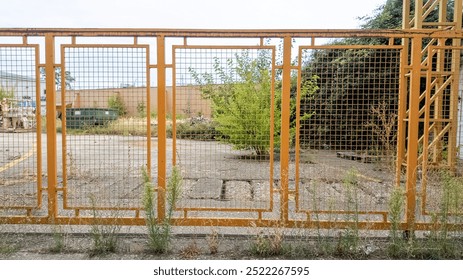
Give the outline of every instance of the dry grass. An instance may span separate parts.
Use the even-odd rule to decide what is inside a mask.
[[[183,259],[193,259],[195,258],[201,254],[201,251],[198,246],[195,240],[193,241],[180,251],[180,257]]]

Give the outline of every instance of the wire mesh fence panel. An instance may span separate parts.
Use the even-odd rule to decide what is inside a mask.
[[[174,46],[174,93],[172,129],[174,161],[181,168],[184,179],[184,190],[183,197],[179,205],[181,209],[196,210],[224,210],[247,211],[261,210],[268,211],[272,210],[273,194],[273,165],[274,149],[277,145],[278,118],[277,99],[274,88],[275,72],[273,47]]]
[[[423,128],[420,132],[418,146],[419,155],[418,160],[419,166],[417,172],[417,191],[419,195],[418,204],[419,214],[417,220],[424,222],[442,222],[435,220],[448,219],[446,222],[462,223],[463,205],[460,198],[463,194],[463,184],[460,180],[450,175],[451,167],[456,159],[457,152],[455,149],[458,144],[452,142],[452,134],[457,134],[458,109],[456,103],[459,98],[458,91],[454,89],[460,85],[453,83],[455,77],[460,76],[452,62],[456,53],[461,53],[461,47],[447,47],[431,46],[428,51],[428,55],[425,60],[429,69],[426,75],[426,88],[420,112],[420,118]]]
[[[39,207],[42,199],[41,190],[41,141],[41,112],[40,97],[42,81],[38,69],[39,50],[37,45],[0,45],[0,168],[0,208],[13,208],[30,209]]]
[[[62,52],[64,71],[70,85],[65,85],[61,99],[62,115],[64,149],[63,153],[64,207],[70,209],[95,208],[136,209],[141,207],[143,188],[142,168],[146,168],[148,163],[148,143],[152,137],[148,133],[147,120],[149,87],[147,82],[148,70],[147,72],[148,46],[121,46],[63,45]]]
[[[297,114],[298,130],[296,136],[295,162],[296,204],[297,211],[309,213],[313,219],[327,219],[326,213],[339,213],[336,217],[329,218],[338,220],[349,220],[349,213],[368,214],[364,219],[383,220],[383,213],[387,213],[389,198],[395,179],[394,158],[396,151],[397,122],[400,70],[400,47],[394,46],[387,47],[333,46],[321,47],[301,47],[299,52],[301,69],[298,86]]]

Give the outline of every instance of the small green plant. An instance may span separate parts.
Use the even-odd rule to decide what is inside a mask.
[[[349,170],[345,177],[343,181],[343,185],[345,189],[346,193],[347,207],[346,212],[347,212],[345,220],[350,224],[344,231],[339,233],[339,237],[336,249],[337,255],[342,255],[357,254],[359,246],[359,197],[358,193],[359,185],[360,184],[358,180],[357,171],[353,170]]]
[[[432,215],[432,222],[434,225],[427,243],[425,246],[433,249],[429,253],[434,258],[454,258],[458,253],[458,242],[452,237],[452,233],[458,230],[454,228],[455,224],[461,223],[461,218],[463,207],[463,182],[460,178],[452,176],[448,171],[442,171],[439,177],[442,184],[442,191],[440,203],[438,211]]]
[[[404,198],[404,191],[401,187],[397,187],[392,191],[391,196],[389,202],[389,219],[391,224],[390,235],[391,242],[388,247],[388,253],[390,256],[395,258],[400,256],[404,245],[404,240],[402,235],[400,232],[400,224],[402,220],[404,209],[405,202]]]
[[[291,248],[287,246],[284,242],[284,235],[283,230],[278,225],[274,230],[273,234],[269,235],[264,235],[263,231],[259,231],[251,245],[250,251],[253,255],[261,257],[266,257],[283,255],[291,251]]]
[[[178,168],[174,166],[172,173],[168,181],[167,188],[167,211],[164,220],[158,221],[155,210],[154,189],[146,169],[142,169],[145,189],[144,191],[143,202],[145,213],[146,224],[148,232],[148,246],[150,251],[154,253],[164,253],[168,250],[171,240],[171,221],[176,204],[181,194],[181,188],[182,180],[180,172]]]
[[[127,115],[127,109],[124,103],[120,94],[119,93],[108,98],[108,107],[117,111],[119,117],[122,117]]]
[[[137,112],[139,117],[141,118],[145,118],[146,116],[146,106],[144,102],[142,101],[137,104]]]
[[[5,98],[9,99],[14,97],[14,92],[11,90],[6,89],[0,86],[0,103]]]
[[[64,251],[65,247],[65,236],[61,227],[59,226],[61,225],[53,225],[53,245],[50,249],[50,252],[55,253],[60,253]]]
[[[116,223],[107,225],[103,224],[102,220],[96,208],[96,198],[91,194],[90,198],[92,205],[93,223],[91,226],[91,234],[93,242],[93,247],[90,252],[90,256],[103,255],[116,252],[117,248],[118,241],[118,237],[121,227],[121,226]]]
[[[5,233],[1,233],[0,240],[0,255],[9,255],[14,253],[18,251],[20,248],[18,244],[13,244],[8,241],[10,239]],[[0,224],[1,226],[1,222]]]

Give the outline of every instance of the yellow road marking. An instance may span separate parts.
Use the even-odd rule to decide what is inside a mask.
[[[30,157],[34,154],[36,148],[36,144],[34,143],[33,147],[23,156],[1,167],[0,168],[0,173],[16,165]]]

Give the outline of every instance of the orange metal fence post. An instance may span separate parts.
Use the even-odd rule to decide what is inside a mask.
[[[407,206],[406,209],[406,221],[408,230],[413,231],[415,221],[416,199],[416,185],[418,161],[418,134],[420,102],[421,62],[422,36],[417,36],[412,38],[411,65],[410,92],[410,98],[408,120],[409,121],[408,128],[407,158],[406,185]]]
[[[281,221],[284,225],[288,220],[288,203],[289,197],[288,193],[289,179],[289,161],[290,127],[290,99],[291,77],[291,37],[287,35],[284,39],[282,84],[281,119],[281,140],[280,153],[281,157],[280,161],[281,179]]]
[[[46,59],[45,63],[46,83],[46,120],[47,128],[46,126],[47,136],[47,165],[48,185],[47,189],[48,193],[48,218],[52,224],[57,215],[57,152],[56,129],[56,112],[55,69],[54,65],[55,61],[55,40],[53,35],[47,34],[45,37],[45,53]]]
[[[165,52],[165,36],[157,36],[157,74],[158,90],[157,94],[158,102],[158,165],[158,202],[158,221],[163,221],[165,217],[165,199],[166,177],[166,105],[166,75]]]

